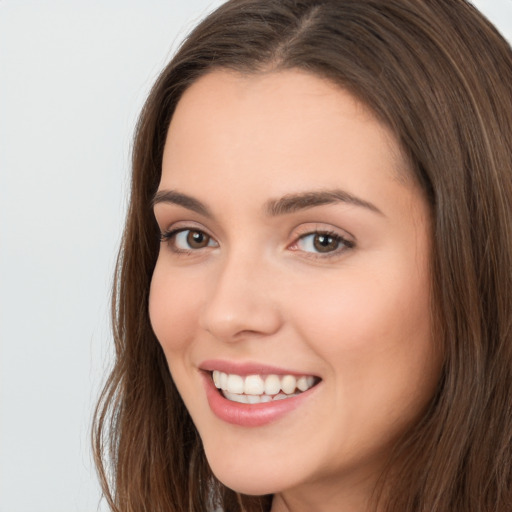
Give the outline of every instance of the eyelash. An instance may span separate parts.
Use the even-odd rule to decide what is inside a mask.
[[[328,230],[316,229],[318,230],[309,231],[299,235],[293,243],[288,247],[292,250],[301,250],[298,246],[299,244],[304,242],[308,237],[314,237],[312,238],[321,237],[331,239],[336,246],[334,250],[330,250],[325,252],[318,251],[307,251],[303,250],[302,252],[310,258],[320,258],[324,259],[339,256],[347,250],[355,247],[355,243],[345,238],[337,232]]]
[[[347,239],[338,233],[333,231],[317,229],[319,230],[308,231],[298,236],[293,243],[288,246],[289,250],[299,251],[298,245],[309,237],[324,237],[332,240],[332,243],[337,244],[334,250],[325,252],[317,251],[302,251],[307,257],[315,259],[323,259],[338,256],[347,250],[355,247],[355,243]],[[188,232],[193,233],[197,233],[206,236],[211,241],[215,239],[203,230],[190,227],[188,228],[178,228],[160,233],[160,242],[166,242],[169,246],[171,251],[179,255],[187,255],[212,246],[208,245],[200,248],[195,248],[183,249],[176,247],[175,240],[177,235]]]
[[[215,240],[203,230],[190,227],[182,227],[160,233],[160,242],[166,242],[172,251],[177,254],[181,254],[185,255],[194,253],[202,248],[179,249],[175,244],[176,236],[182,233],[198,233],[207,237],[210,240]],[[209,246],[203,247],[205,248]]]

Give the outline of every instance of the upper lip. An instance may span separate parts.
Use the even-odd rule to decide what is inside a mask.
[[[293,370],[258,362],[240,362],[224,360],[205,360],[198,365],[199,369],[210,372],[215,370],[230,374],[234,374],[242,376],[253,375],[268,375],[270,374],[283,375],[304,376],[315,375],[307,371],[301,371]]]

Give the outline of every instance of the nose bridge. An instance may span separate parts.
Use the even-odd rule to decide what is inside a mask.
[[[212,277],[201,317],[201,326],[216,338],[226,341],[237,341],[241,336],[253,334],[268,335],[275,332],[279,329],[281,318],[272,283],[272,271],[269,263],[262,257],[255,257],[246,250],[241,250],[227,255],[220,263]]]

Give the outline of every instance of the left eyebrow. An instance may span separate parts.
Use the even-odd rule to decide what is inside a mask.
[[[297,211],[314,207],[342,202],[365,208],[380,215],[384,216],[383,212],[373,204],[355,196],[343,190],[336,189],[334,190],[305,192],[294,194],[290,194],[278,199],[268,201],[265,206],[265,210],[269,216],[277,216],[292,213]]]

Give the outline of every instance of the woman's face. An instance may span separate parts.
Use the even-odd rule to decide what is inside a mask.
[[[431,336],[429,262],[430,240],[429,208],[419,188],[408,175],[406,163],[392,134],[354,97],[329,82],[295,70],[247,76],[215,70],[192,85],[179,102],[167,135],[161,178],[154,209],[163,238],[151,286],[150,315],[155,334],[163,347],[173,378],[199,432],[213,473],[227,486],[247,494],[279,493],[274,506],[322,497],[322,503],[339,500],[339,493],[352,496],[355,507],[372,487],[394,442],[422,413],[436,389],[440,364]]]

